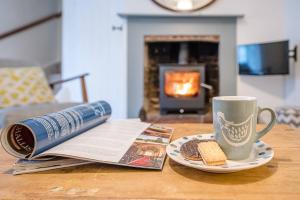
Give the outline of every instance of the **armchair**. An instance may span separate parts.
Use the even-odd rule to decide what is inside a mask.
[[[41,103],[36,103],[25,105],[12,106],[6,107],[2,109],[0,107],[0,129],[10,124],[24,119],[49,113],[54,112],[70,107],[80,104],[80,102],[76,102],[60,103],[56,101],[51,102]],[[43,66],[42,68],[47,79],[46,81],[51,89],[53,95],[58,91],[61,85],[65,83],[70,81],[79,80],[81,84],[81,89],[83,100],[83,102],[88,102],[88,98],[86,86],[85,77],[90,74],[86,73],[73,77],[67,79],[61,80],[60,65],[54,64],[56,65]],[[6,61],[0,60],[0,68],[20,68],[26,66],[38,66],[35,64],[30,64],[18,61],[4,60]]]
[[[85,77],[89,75],[89,73],[83,73],[85,74],[81,74],[77,76],[72,77],[67,79],[54,81],[54,82],[49,83],[50,89],[51,87],[53,91],[55,88],[55,86],[58,86],[64,83],[78,79],[80,79],[81,85],[81,89],[83,101],[84,103],[88,102],[88,98],[86,86]]]

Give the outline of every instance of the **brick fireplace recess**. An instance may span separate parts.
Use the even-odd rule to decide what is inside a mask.
[[[219,95],[219,66],[218,62],[219,46],[219,36],[215,35],[148,35],[144,37],[144,97],[143,106],[140,112],[140,116],[142,120],[156,122],[171,122],[179,118],[189,121],[204,121],[211,122],[210,108],[211,97]]]

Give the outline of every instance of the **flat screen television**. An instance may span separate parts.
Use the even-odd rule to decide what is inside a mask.
[[[242,45],[238,46],[238,54],[239,74],[244,75],[266,75],[285,74],[289,74],[289,41],[280,41],[278,42],[265,43],[257,44],[252,44]]]

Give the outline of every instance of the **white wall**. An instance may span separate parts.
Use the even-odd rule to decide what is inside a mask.
[[[297,24],[297,21],[300,17],[300,0],[242,0],[243,4],[239,6],[241,12],[245,13],[245,18],[238,21],[238,44],[261,42],[281,40],[286,39],[290,39],[290,48],[293,48],[296,44],[300,45],[300,28]],[[253,76],[238,76],[238,94],[243,95],[250,95],[258,97],[260,105],[275,107],[285,105],[295,105],[300,106],[300,62],[296,63],[292,60],[290,60],[290,68],[291,72],[290,75],[284,76],[277,75],[273,76],[251,77]]]
[[[37,26],[36,27],[4,39],[0,40],[0,59],[13,59],[31,61],[34,63],[45,64],[52,63],[60,60],[61,48],[60,39],[61,41],[61,25],[60,20],[54,20],[47,23]],[[0,33],[3,33],[41,18],[48,15],[53,14],[59,11],[61,2],[60,0],[18,0],[0,0]]]
[[[245,14],[245,18],[238,20],[238,44],[252,43],[273,41],[287,39],[284,17],[284,0],[243,0],[239,7],[240,11]],[[260,106],[267,106],[276,107],[284,104],[285,94],[285,78],[281,75],[274,76],[238,76],[238,95],[244,95],[257,96]]]
[[[92,73],[87,82],[90,101],[101,99],[107,100],[112,104],[114,117],[119,118],[126,117],[127,109],[126,94],[127,96],[126,45],[126,21],[120,18],[116,13],[139,14],[159,14],[176,15],[178,14],[161,8],[150,0],[103,0],[99,1],[95,0],[84,1],[80,0],[64,0],[63,5],[64,18],[63,23],[63,76],[66,77],[80,73],[87,72]],[[286,39],[290,39],[292,44],[299,43],[299,36],[295,36],[300,30],[296,23],[300,16],[298,15],[300,1],[295,0],[217,0],[214,4],[202,10],[192,13],[207,15],[243,14],[244,18],[238,20],[237,33],[237,40],[238,44],[273,41]],[[292,104],[299,104],[300,89],[299,82],[300,73],[299,66],[292,67],[292,74],[288,76],[266,76],[260,77],[238,76],[238,94],[256,96],[259,100],[260,106],[280,106],[287,103]],[[81,101],[81,97],[78,83],[76,84],[72,83],[63,89],[60,94],[60,100],[74,100]],[[123,31],[117,31],[113,32],[110,28],[114,25],[123,25]]]
[[[125,118],[127,111],[127,81],[126,58],[126,25],[123,20],[117,16],[116,12],[119,2],[114,0],[89,0],[88,2],[80,0],[65,0],[63,4],[63,77],[68,77],[87,72],[91,74],[87,79],[87,86],[89,101],[106,100],[111,104],[113,110],[112,114],[113,118]],[[64,86],[58,96],[59,101],[82,101],[80,90],[79,82],[71,83]],[[123,26],[123,31],[112,31],[112,25],[119,26]]]
[[[298,0],[287,0],[286,3],[286,16],[287,32],[291,47],[294,47],[294,45],[298,45],[298,62],[291,62],[291,66],[290,67],[291,73],[290,75],[286,77],[286,86],[285,90],[286,104],[300,106],[300,53],[299,55],[300,47],[300,26],[298,21],[300,18],[300,1]]]

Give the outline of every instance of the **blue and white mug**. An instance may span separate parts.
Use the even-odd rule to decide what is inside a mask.
[[[276,122],[276,116],[273,110],[269,108],[265,108],[259,109],[257,106],[257,100],[255,97],[243,96],[221,96],[213,98],[213,121],[216,137],[217,142],[223,150],[229,160],[240,160],[247,159],[251,152],[253,145],[257,140],[270,131]],[[264,111],[268,111],[271,115],[271,120],[268,124],[262,131],[256,132],[257,116]]]

